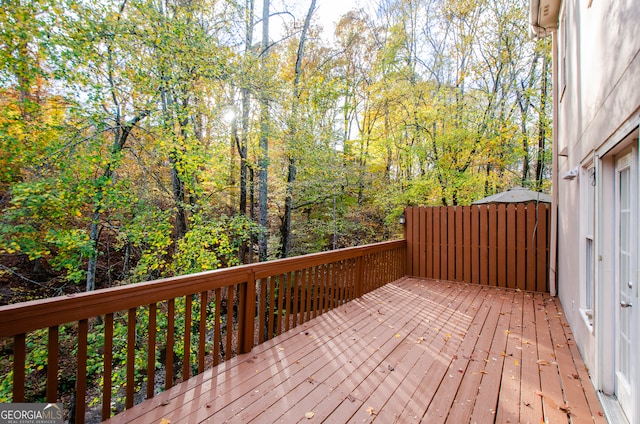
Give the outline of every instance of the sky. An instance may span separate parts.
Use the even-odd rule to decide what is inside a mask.
[[[332,35],[336,24],[341,16],[352,9],[360,7],[358,0],[316,0],[316,13],[325,31],[325,36]],[[310,0],[296,0],[296,3],[300,3],[303,4],[303,8],[307,9],[310,3]]]
[[[361,7],[364,0],[316,0],[316,9],[314,16],[324,28],[324,36],[328,39],[332,38],[335,27],[340,17],[350,10]],[[271,7],[272,13],[278,11],[286,9],[292,12],[297,20],[303,21],[305,17],[312,0],[271,0]],[[256,16],[261,16],[262,10],[262,1],[257,1],[255,7]],[[274,17],[270,25],[270,32],[275,33],[278,19]]]

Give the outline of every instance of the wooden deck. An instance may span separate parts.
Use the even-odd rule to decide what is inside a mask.
[[[557,299],[545,294],[415,278],[402,278],[320,316],[253,349],[250,353],[238,356],[112,418],[109,422],[164,423],[237,422],[380,422],[521,423],[606,422],[592,385]]]

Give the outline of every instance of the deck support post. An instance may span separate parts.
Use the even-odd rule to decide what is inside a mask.
[[[238,340],[240,353],[247,353],[251,351],[253,347],[254,335],[254,327],[256,316],[256,298],[255,275],[254,270],[249,271],[247,281],[240,285],[240,310],[242,315],[241,319],[242,323],[239,327],[239,336]]]

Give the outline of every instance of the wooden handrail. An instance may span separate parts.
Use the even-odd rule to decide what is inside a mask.
[[[13,401],[26,401],[25,369],[30,369],[28,336],[32,332],[48,328],[47,401],[53,402],[62,395],[57,392],[58,357],[60,326],[72,324],[77,330],[71,332],[78,346],[75,411],[75,422],[83,422],[86,400],[88,353],[87,335],[91,333],[94,323],[103,322],[104,343],[97,349],[103,351],[103,367],[102,419],[111,416],[112,378],[117,364],[112,363],[116,347],[114,329],[126,322],[126,346],[121,345],[126,357],[126,408],[133,406],[136,374],[135,355],[146,354],[147,380],[147,398],[153,397],[155,364],[158,357],[157,346],[166,346],[163,352],[166,375],[165,390],[174,384],[175,344],[181,343],[183,347],[181,377],[186,380],[192,372],[202,372],[205,366],[205,355],[213,354],[213,365],[238,353],[248,352],[256,345],[371,290],[406,275],[406,240],[399,240],[217,270],[83,293],[4,306],[0,306],[0,337],[13,337]],[[146,334],[140,333],[138,317],[142,308],[148,319]],[[160,340],[161,333],[156,331],[160,316],[166,316],[166,338]],[[213,341],[208,348],[204,332],[213,331]],[[207,310],[212,302],[216,318],[208,318]],[[184,311],[178,311],[177,302],[184,302]],[[179,312],[184,321],[178,326]],[[139,344],[137,337],[147,341]],[[198,358],[193,362],[192,351]]]

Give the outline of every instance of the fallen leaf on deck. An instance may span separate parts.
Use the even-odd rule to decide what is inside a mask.
[[[170,420],[166,419],[167,418],[162,418],[160,422],[160,424],[170,424]]]
[[[568,414],[571,414],[570,407],[568,404],[558,405],[558,409]]]
[[[547,361],[541,359],[536,362],[539,365],[545,365],[547,366],[551,364]]]
[[[368,407],[366,410],[367,414],[368,412],[370,416],[377,415],[377,414],[374,409],[373,407]]]
[[[505,334],[508,335],[510,334],[510,330],[505,330]]]
[[[416,340],[416,344],[420,344],[421,342],[425,341],[425,338],[424,337],[420,337]]]
[[[401,338],[402,337],[401,334],[395,334],[396,339],[397,338]]]
[[[305,413],[305,417],[308,419],[312,419],[314,417],[315,413],[312,411],[310,411]]]
[[[166,406],[170,404],[170,401],[164,401],[160,403],[160,406]]]
[[[488,374],[486,370],[481,370],[480,373],[483,374]]]
[[[514,365],[519,366],[520,364],[518,360],[516,358],[514,361]]]

